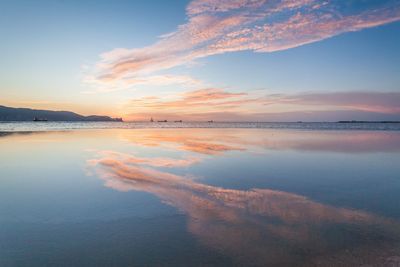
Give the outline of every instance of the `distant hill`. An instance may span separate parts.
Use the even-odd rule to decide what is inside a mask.
[[[122,121],[122,118],[113,118],[106,116],[99,116],[95,115],[89,116],[84,116],[73,112],[65,111],[38,110],[26,108],[14,108],[2,106],[0,104],[0,121],[33,121],[34,118],[43,119],[50,121]]]

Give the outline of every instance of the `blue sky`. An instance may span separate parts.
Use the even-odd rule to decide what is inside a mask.
[[[400,106],[392,103],[393,98],[400,100],[400,21],[400,1],[347,1],[347,6],[341,1],[297,1],[298,7],[287,6],[285,1],[271,1],[274,5],[262,3],[255,7],[242,0],[234,1],[197,0],[185,1],[1,1],[0,33],[3,38],[0,44],[0,104],[48,109],[68,109],[86,114],[99,113],[139,120],[152,116],[163,118],[181,117],[185,119],[258,120],[356,119],[377,118],[400,119]],[[303,100],[311,94],[318,94],[321,104]],[[348,101],[326,101],[334,95]],[[121,72],[115,67],[125,63]],[[257,20],[249,19],[256,15],[263,18]],[[385,100],[389,91],[391,99]],[[371,103],[371,96],[377,103]],[[279,11],[269,12],[280,7]]]

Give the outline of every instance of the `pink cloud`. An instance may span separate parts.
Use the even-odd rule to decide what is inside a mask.
[[[333,106],[353,110],[367,111],[381,113],[400,113],[400,93],[394,92],[334,92],[332,93],[309,93],[294,95],[284,95],[277,97],[276,101],[281,101],[288,103],[306,105],[314,105]]]
[[[400,20],[400,6],[398,2],[383,1],[373,9],[366,8],[352,12],[340,8],[332,1],[303,0],[299,1],[289,0],[275,1],[257,0],[193,0],[186,9],[188,19],[186,23],[179,26],[176,31],[163,35],[159,41],[147,47],[131,49],[117,49],[103,54],[94,74],[94,79],[100,82],[118,81],[128,76],[138,77],[177,66],[189,63],[196,59],[212,55],[243,50],[251,50],[257,52],[272,52],[291,48],[328,38],[345,32],[356,31]]]
[[[300,120],[329,121],[358,119],[358,120],[398,120],[400,116],[400,93],[394,92],[347,92],[313,93],[268,95],[255,95],[250,93],[232,92],[217,88],[208,88],[185,92],[176,98],[167,100],[156,97],[146,97],[132,100],[126,105],[125,109],[133,113],[135,120],[147,119],[152,116],[157,118],[168,119],[199,120],[208,120],[265,121],[295,121]],[[390,119],[385,119],[384,116],[394,117]]]

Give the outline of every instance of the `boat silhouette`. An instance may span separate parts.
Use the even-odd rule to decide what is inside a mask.
[[[34,117],[33,121],[36,122],[43,122],[48,121],[48,120],[44,118],[40,118]]]

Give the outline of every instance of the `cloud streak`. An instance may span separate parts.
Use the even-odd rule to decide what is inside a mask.
[[[383,113],[400,113],[400,93],[396,92],[335,92],[331,93],[307,93],[295,95],[281,95],[276,97],[276,103],[291,103],[299,105],[328,106],[333,106],[348,109],[363,111]]]
[[[345,32],[356,31],[400,20],[400,3],[396,1],[367,1],[363,8],[351,6],[351,2],[346,5],[341,1],[293,0],[272,1],[260,0],[236,0],[232,1],[224,0],[220,1],[212,0],[194,0],[186,8],[187,22],[181,25],[173,32],[161,36],[159,41],[147,47],[130,49],[116,49],[103,54],[91,79],[99,83],[112,83],[117,81],[128,80],[134,81],[142,77],[153,73],[189,63],[199,58],[230,52],[249,50],[256,52],[271,52],[283,50],[322,40]]]
[[[316,120],[363,119],[363,115],[367,120],[387,116],[400,117],[400,93],[394,92],[340,92],[262,95],[239,92],[231,92],[217,88],[206,88],[182,93],[176,98],[167,100],[156,97],[147,97],[131,100],[124,108],[133,114],[132,119],[147,120],[150,116],[171,119],[199,120],[216,119],[221,120],[225,119],[267,121],[277,116],[284,119],[285,115],[292,120],[307,120],[307,114],[312,115],[316,112],[320,113],[321,118]],[[336,119],[331,117],[335,115],[331,112],[336,112]]]
[[[172,75],[168,74],[160,75],[146,75],[142,76],[128,75],[120,79],[114,79],[110,78],[98,79],[99,78],[90,74],[85,77],[83,82],[90,85],[95,86],[95,90],[92,90],[81,92],[86,94],[103,93],[119,91],[127,89],[136,86],[144,85],[157,86],[180,85],[189,88],[196,88],[201,87],[207,85],[202,81],[194,78],[190,76],[184,75]]]

